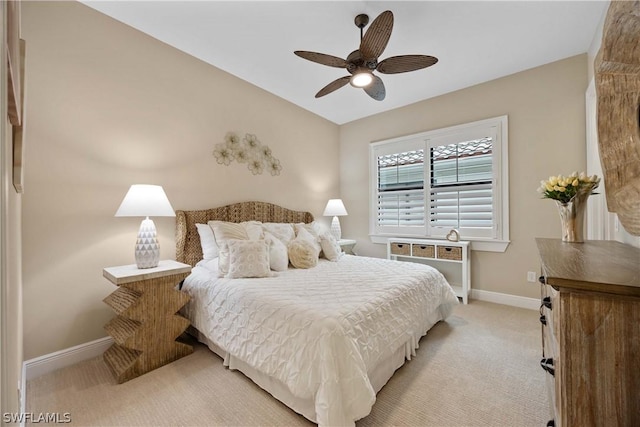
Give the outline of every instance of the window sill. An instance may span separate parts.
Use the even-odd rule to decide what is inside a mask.
[[[497,253],[505,252],[510,242],[509,240],[478,240],[461,238],[461,241],[469,241],[471,250],[490,252],[499,252]],[[414,238],[418,239],[422,238],[429,239],[436,239],[447,240],[441,237],[410,235],[401,236],[391,235],[370,235],[371,243],[380,244],[387,244],[388,240],[392,238]]]

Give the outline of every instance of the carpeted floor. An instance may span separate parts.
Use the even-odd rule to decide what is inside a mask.
[[[380,392],[370,415],[357,422],[357,426],[544,426],[550,417],[543,370],[539,366],[541,352],[540,325],[535,311],[471,300],[469,305],[457,307],[450,318],[436,325],[420,342],[417,356],[400,368]],[[74,426],[290,426],[313,425],[273,398],[240,373],[223,368],[221,359],[198,343],[193,354],[121,385],[117,385],[101,356],[29,381],[27,385],[27,413],[69,413]]]

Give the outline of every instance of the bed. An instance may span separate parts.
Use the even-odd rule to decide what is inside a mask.
[[[239,370],[291,409],[322,426],[351,425],[370,413],[376,395],[397,369],[414,355],[420,339],[433,325],[449,316],[458,301],[453,290],[438,271],[426,265],[343,254],[336,262],[320,258],[313,268],[289,268],[262,278],[220,278],[217,259],[203,260],[203,251],[196,225],[215,220],[233,223],[256,221],[260,223],[313,224],[311,213],[291,210],[265,202],[245,202],[208,210],[176,211],[176,260],[195,266],[181,288],[192,297],[182,314],[192,322],[191,332],[224,360],[225,367]]]

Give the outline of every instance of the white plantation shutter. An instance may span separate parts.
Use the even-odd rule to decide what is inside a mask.
[[[424,189],[417,190],[402,190],[379,192],[378,197],[378,224],[381,226],[393,226],[400,227],[425,226],[425,206]]]
[[[425,183],[425,145],[424,140],[417,140],[397,147],[403,151],[386,150],[376,154],[376,196],[377,200],[376,213],[376,227],[389,233],[413,233],[417,227],[420,233],[424,233],[426,222],[424,181]]]
[[[375,143],[371,147],[371,232],[373,237],[396,236],[443,237],[453,228],[458,229],[462,239],[508,241],[508,171],[506,159],[507,147],[507,116]]]
[[[464,236],[493,238],[495,226],[494,207],[493,148],[495,140],[495,128],[486,128],[430,140],[428,142],[430,160],[429,165],[430,180],[431,184],[429,206],[429,235],[445,235],[450,229],[455,228]]]
[[[492,184],[488,184],[474,185],[455,187],[432,188],[430,200],[430,222],[432,227],[459,228],[466,228],[493,229],[493,209]]]

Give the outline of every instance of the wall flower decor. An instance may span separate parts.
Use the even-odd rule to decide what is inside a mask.
[[[272,155],[272,150],[267,146],[262,144],[256,135],[247,133],[242,139],[235,133],[229,131],[224,138],[224,142],[216,144],[213,154],[216,159],[217,163],[229,166],[234,160],[237,162],[247,164],[247,168],[255,175],[262,174],[265,169],[273,176],[279,175],[282,169],[280,161]]]

